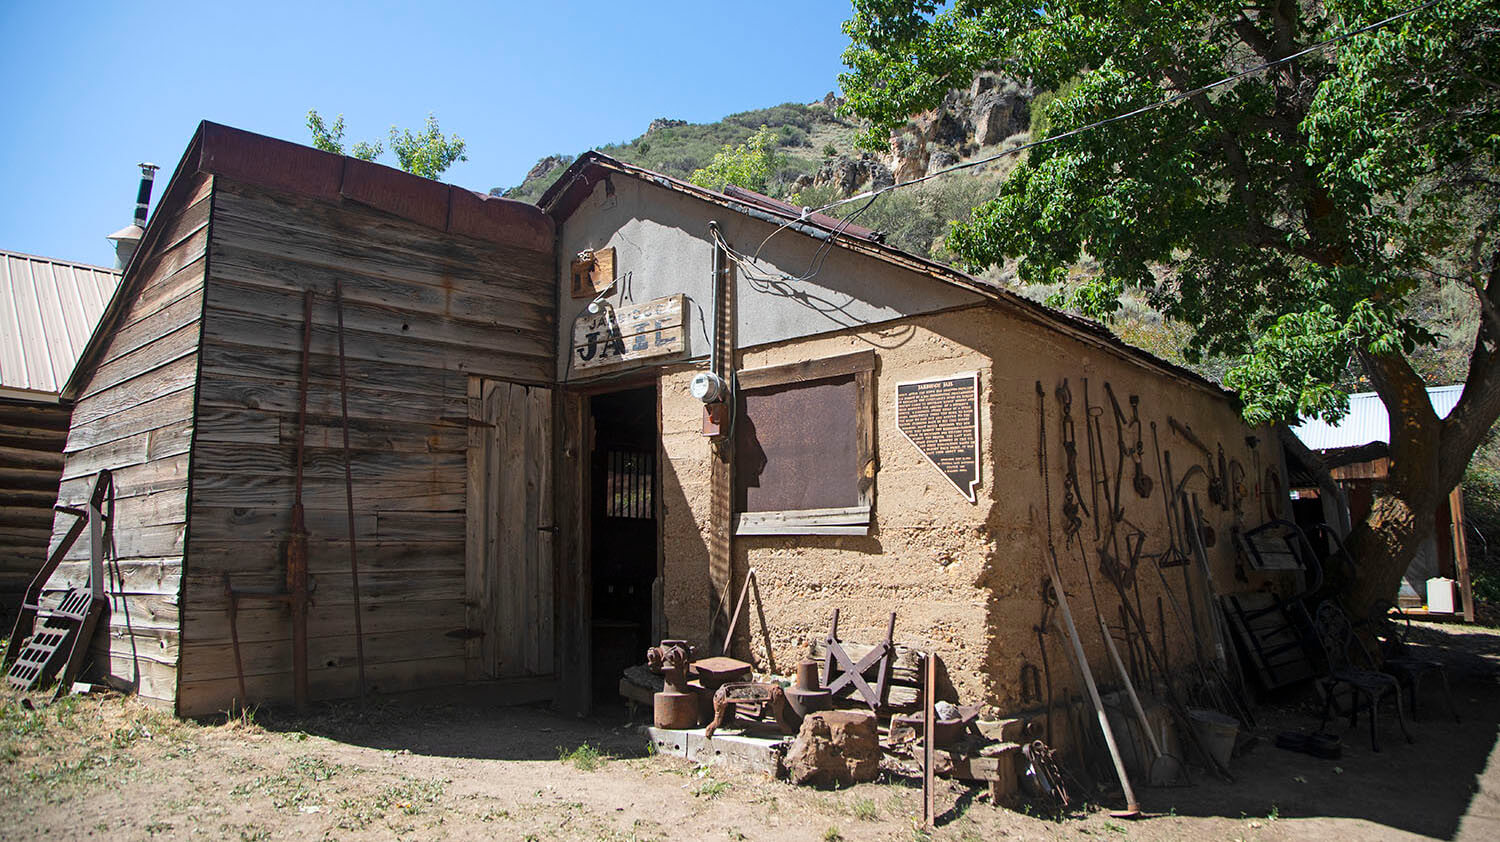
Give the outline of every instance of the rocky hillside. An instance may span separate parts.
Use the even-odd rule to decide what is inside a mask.
[[[975,78],[967,88],[951,91],[940,108],[915,116],[882,154],[856,148],[855,139],[865,125],[839,114],[841,102],[832,92],[816,104],[791,103],[730,115],[715,123],[695,124],[664,118],[653,120],[643,135],[627,142],[596,147],[599,151],[621,160],[683,179],[710,162],[719,149],[742,143],[763,124],[777,131],[781,166],[771,180],[771,194],[805,206],[820,206],[862,191],[910,179],[1023,141],[1029,125],[1032,90],[987,72]],[[1011,167],[1010,161],[888,194],[867,209],[855,204],[838,209],[844,213],[859,213],[860,223],[885,233],[889,243],[918,254],[946,259],[940,242],[948,221],[966,215],[971,208],[993,195],[995,185]],[[546,156],[533,167],[519,186],[493,192],[525,201],[535,201],[562,173],[575,156],[561,154]]]

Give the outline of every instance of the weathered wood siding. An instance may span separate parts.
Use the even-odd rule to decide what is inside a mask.
[[[107,653],[110,676],[131,684],[147,700],[169,705],[176,697],[181,629],[179,609],[190,448],[212,177],[198,175],[183,183],[184,200],[171,218],[151,222],[155,236],[146,258],[136,266],[123,293],[131,297],[78,394],[68,433],[58,503],[82,507],[94,475],[105,467],[114,472],[113,557],[105,584],[110,596],[107,631],[95,638],[96,663]],[[49,590],[87,581],[89,548],[86,538],[76,543],[49,582]],[[59,513],[53,521],[52,540],[54,547],[74,519]]]
[[[354,694],[357,675],[340,419],[334,281],[342,281],[352,468],[367,680],[372,688],[384,692],[464,681],[466,644],[465,561],[469,375],[525,383],[548,383],[554,356],[553,255],[440,233],[352,201],[332,202],[272,191],[219,177],[214,196],[187,567],[180,713],[195,714],[224,709],[238,693],[224,587],[226,574],[236,589],[277,588],[284,580],[283,555],[293,497],[303,290],[315,290],[304,489],[314,603],[309,615],[310,690],[315,699]],[[263,600],[242,601],[237,622],[248,697],[255,702],[288,700],[292,691],[289,611]]]
[[[30,581],[45,559],[53,520],[52,509],[55,502],[63,465],[63,454],[71,406],[0,398],[0,617],[8,623]]]

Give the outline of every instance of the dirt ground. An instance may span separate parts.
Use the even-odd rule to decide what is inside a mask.
[[[15,694],[0,697],[0,839],[579,839],[620,840],[675,839],[879,840],[1104,839],[1341,840],[1425,838],[1500,839],[1500,683],[1500,631],[1425,624],[1415,632],[1420,651],[1447,659],[1463,724],[1446,717],[1439,691],[1429,688],[1409,746],[1388,715],[1380,722],[1384,752],[1372,753],[1364,726],[1344,735],[1344,757],[1331,762],[1277,749],[1271,743],[1278,730],[1316,728],[1316,711],[1296,700],[1258,709],[1260,745],[1233,763],[1233,785],[1199,775],[1193,787],[1139,789],[1150,818],[1125,823],[1094,804],[1064,816],[993,808],[982,790],[944,782],[938,796],[940,822],[930,835],[920,827],[920,788],[898,779],[833,791],[817,790],[645,754],[645,740],[622,714],[582,720],[560,717],[538,708],[490,708],[398,701],[322,707],[306,718],[271,716],[185,723],[118,696],[76,697],[31,709]]]

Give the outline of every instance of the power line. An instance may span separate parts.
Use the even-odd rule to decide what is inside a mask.
[[[832,202],[819,208],[807,210],[795,222],[803,221],[814,213],[820,213],[841,205],[881,195],[887,192],[921,183],[949,173],[982,165],[1046,144],[1056,142],[1107,125],[1175,104],[1240,79],[1289,62],[1357,36],[1386,26],[1437,5],[1441,0],[1431,0],[1422,5],[1314,44],[1282,58],[1269,61],[1200,87],[1179,93],[1165,99],[1064,132],[1026,143],[984,158],[960,163],[910,180],[889,185]],[[780,232],[780,228],[770,236]]]
[[[1202,86],[1163,99],[1056,135],[1052,135],[999,152],[987,157],[961,163],[906,181],[867,191],[814,208],[803,208],[800,215],[781,224],[763,240],[752,255],[747,256],[728,247],[720,236],[719,241],[733,261],[753,280],[791,282],[803,282],[811,279],[819,273],[834,238],[845,231],[854,218],[863,213],[883,194],[902,188],[912,186],[950,173],[983,165],[1036,147],[1066,139],[1094,129],[1172,105],[1251,75],[1291,62],[1316,51],[1322,50],[1357,36],[1386,26],[1438,5],[1441,0],[1431,0],[1421,5],[1314,44],[1281,58],[1265,62]],[[778,279],[768,275],[754,278],[752,267],[769,241],[786,228],[805,221],[814,214],[826,212],[832,208],[867,199],[864,205],[844,219],[825,240],[805,273],[796,278],[783,274]]]

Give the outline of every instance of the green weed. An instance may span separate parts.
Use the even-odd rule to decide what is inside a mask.
[[[585,742],[570,750],[558,746],[559,760],[565,763],[569,763],[581,771],[595,771],[604,765],[610,758],[595,747]]]
[[[706,780],[691,792],[694,796],[709,799],[713,799],[718,797],[731,788],[731,784],[727,781],[711,780]]]

